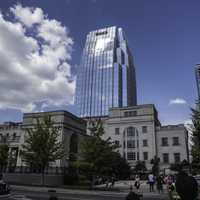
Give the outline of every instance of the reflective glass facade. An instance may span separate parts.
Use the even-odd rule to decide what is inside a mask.
[[[84,117],[88,117],[103,116],[108,115],[109,108],[114,107],[132,106],[137,104],[136,90],[135,69],[133,63],[133,59],[124,36],[124,34],[121,28],[113,27],[102,29],[90,32],[87,37],[81,60],[80,66],[78,70],[75,102],[78,108],[79,116]]]
[[[195,69],[196,79],[197,86],[198,96],[199,101],[200,99],[200,64],[197,64]]]

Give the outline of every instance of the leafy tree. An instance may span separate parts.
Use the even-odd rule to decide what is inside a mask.
[[[122,179],[120,180],[129,178],[131,173],[131,169],[125,158],[121,157],[120,153],[116,152],[113,152],[113,155],[110,161],[111,165],[112,172],[116,178],[120,179]]]
[[[57,127],[55,127],[53,121],[51,120],[51,116],[46,115],[42,119],[36,118],[36,123],[33,127],[26,130],[27,132],[27,139],[25,140],[25,144],[21,147],[23,148],[22,152],[22,156],[30,167],[42,173],[42,184],[44,184],[44,172],[47,167],[48,167],[49,163],[49,162],[53,162],[64,157],[64,149],[62,144],[63,143],[58,141],[59,131]]]
[[[67,174],[65,176],[65,184],[70,185],[76,184],[78,181],[78,170],[76,165],[78,150],[78,135],[76,134],[72,134],[70,138],[69,156],[69,162]]]
[[[9,154],[9,148],[7,144],[3,144],[1,145],[0,146],[0,171],[2,174],[3,169],[7,166]]]
[[[200,171],[200,107],[199,102],[198,101],[195,109],[192,108],[192,120],[193,124],[192,129],[192,152],[191,150],[192,158],[192,167],[195,172],[199,173]]]
[[[135,164],[134,170],[136,173],[143,172],[147,170],[146,166],[145,161],[137,161],[136,166]]]
[[[94,183],[96,176],[100,177],[101,176],[109,176],[113,174],[113,163],[112,163],[114,152],[118,146],[113,143],[110,138],[103,140],[102,137],[104,134],[104,129],[101,120],[98,120],[94,123],[93,123],[90,129],[90,137],[89,137],[83,141],[81,151],[81,157],[82,159],[78,161],[79,168],[89,179],[91,182],[91,187],[93,188]]]
[[[184,169],[189,169],[189,162],[186,160],[181,161],[183,162],[178,163],[174,163],[170,165],[170,169],[174,171],[180,171]]]
[[[151,161],[152,166],[153,164],[152,169],[152,173],[157,176],[159,173],[159,168],[160,158],[157,157],[157,156],[154,156],[154,157]]]

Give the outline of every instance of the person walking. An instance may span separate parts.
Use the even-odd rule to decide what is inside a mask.
[[[150,188],[149,187],[150,191],[150,192],[154,192],[154,188],[155,178],[153,174],[151,172],[148,176],[148,181]]]
[[[178,193],[181,198],[181,200],[195,200],[197,198],[198,194],[198,186],[197,182],[194,177],[190,176],[185,172],[181,170],[177,176],[177,178],[175,184],[177,193]]]
[[[160,175],[159,175],[156,180],[158,193],[163,193],[163,185],[164,181],[162,176]]]
[[[134,185],[137,191],[139,191],[140,185],[140,179],[139,175],[136,175],[135,180],[135,184]]]

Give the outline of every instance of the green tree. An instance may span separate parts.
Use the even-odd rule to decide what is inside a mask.
[[[153,156],[155,157],[151,160],[152,168],[152,173],[157,176],[158,176],[159,172],[159,168],[160,158],[156,157],[158,156]]]
[[[135,167],[134,166],[134,170],[136,173],[145,172],[147,170],[145,161],[137,161]]]
[[[9,148],[7,144],[3,144],[1,145],[0,146],[0,171],[2,174],[3,169],[7,166],[9,154]]]
[[[120,153],[116,152],[113,152],[112,158],[110,160],[112,172],[111,173],[118,179],[122,179],[120,180],[124,179],[122,180],[129,178],[131,174],[131,169],[125,158],[121,157]]]
[[[34,124],[33,128],[26,129],[27,136],[25,142],[25,143],[22,147],[23,149],[21,153],[22,156],[30,167],[35,169],[38,171],[42,174],[42,186],[44,183],[44,172],[47,167],[48,167],[49,163],[49,162],[53,162],[64,157],[64,150],[62,142],[58,141],[59,133],[59,131],[57,127],[55,127],[53,122],[51,118],[52,117],[47,115],[40,119],[39,118],[35,118],[36,120],[36,124]]]
[[[178,172],[184,169],[187,170],[189,170],[189,162],[186,160],[181,161],[183,162],[178,163],[174,163],[170,165],[170,169],[174,171],[178,171]]]
[[[78,174],[78,170],[76,164],[78,152],[78,135],[76,134],[72,134],[70,138],[69,156],[68,170],[66,175],[65,173],[65,184],[70,185],[77,184],[79,178]]]
[[[94,123],[93,123],[90,129],[90,137],[87,137],[84,141],[81,146],[81,160],[78,161],[79,168],[88,178],[91,182],[91,186],[93,189],[95,179],[98,175],[98,177],[103,176],[110,176],[114,173],[113,171],[113,167],[112,162],[114,151],[119,147],[113,143],[110,138],[103,140],[102,137],[104,134],[104,129],[101,120],[98,120]]]
[[[194,172],[199,173],[200,171],[200,106],[199,104],[200,102],[197,102],[196,107],[194,110],[193,108],[191,109],[192,113],[192,145],[192,152],[191,150],[192,158],[192,168]]]

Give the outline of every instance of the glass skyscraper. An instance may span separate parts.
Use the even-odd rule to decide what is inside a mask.
[[[133,63],[133,59],[122,29],[117,27],[111,27],[89,32],[87,37],[80,64],[78,71],[77,80],[75,102],[78,108],[79,116],[84,117],[92,117],[103,116],[108,115],[109,108],[113,107],[117,107],[132,106],[137,104],[135,69]]]
[[[197,64],[195,68],[196,81],[197,85],[198,99],[199,101],[200,99],[200,64]]]

